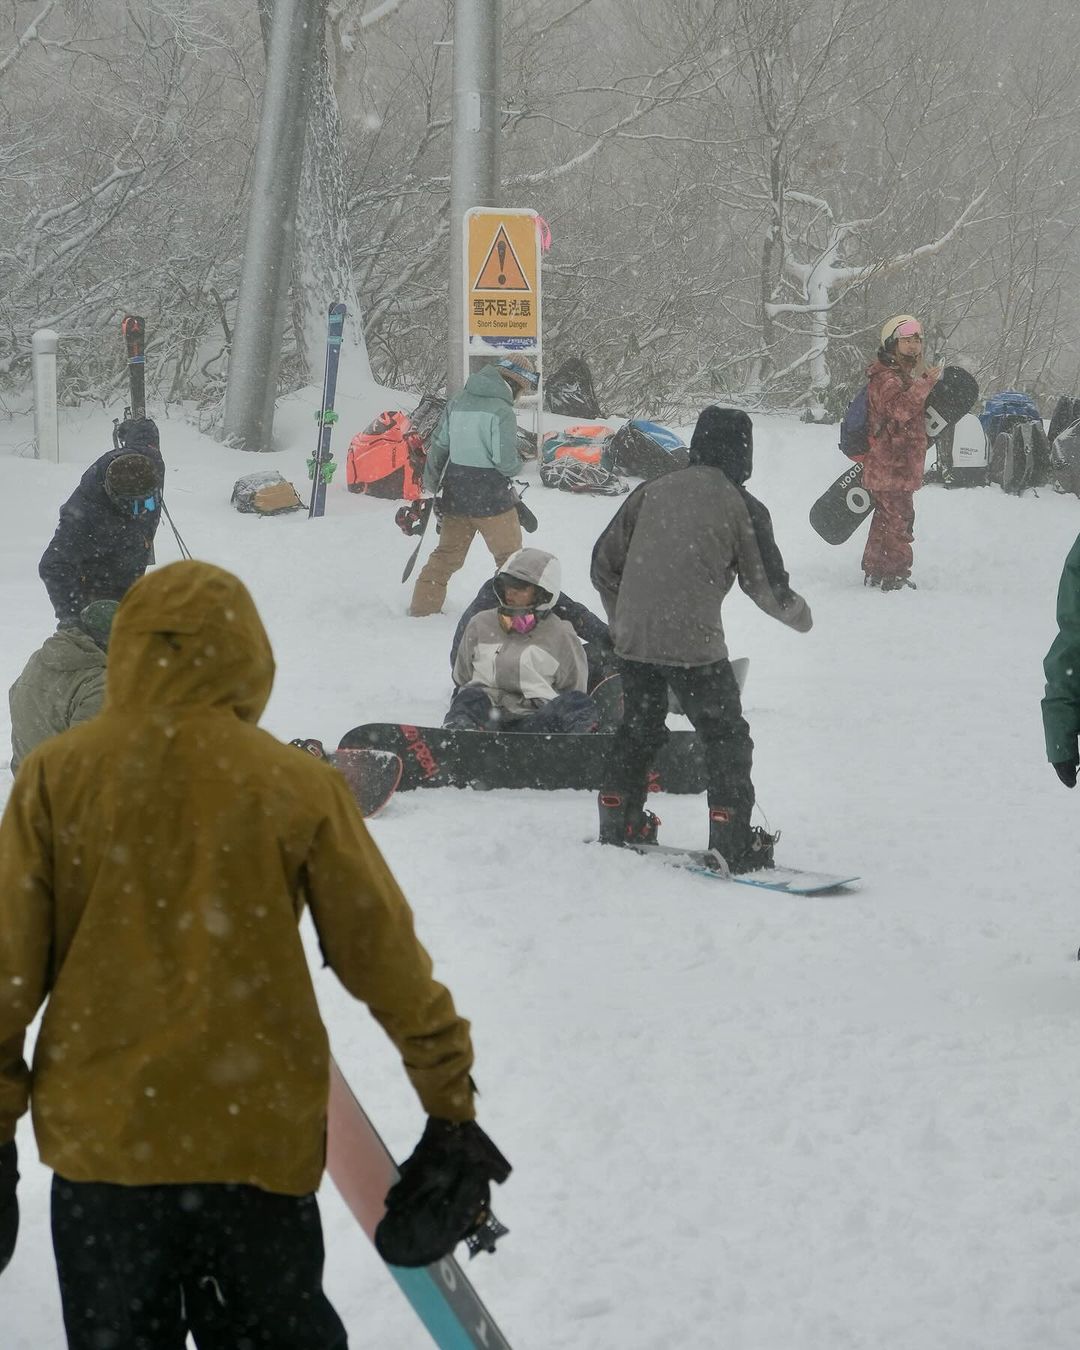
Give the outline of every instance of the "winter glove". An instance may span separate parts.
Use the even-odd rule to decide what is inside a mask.
[[[10,1261],[15,1247],[19,1224],[19,1213],[16,1191],[19,1174],[17,1168],[17,1148],[14,1140],[0,1146],[0,1273],[6,1268]]]
[[[470,1246],[494,1248],[494,1238],[506,1231],[490,1216],[490,1181],[501,1183],[509,1176],[512,1167],[475,1121],[456,1123],[429,1116],[422,1138],[411,1156],[400,1167],[400,1179],[386,1195],[386,1212],[375,1231],[375,1247],[388,1264],[420,1268],[448,1256],[460,1241],[474,1239]]]
[[[1075,788],[1077,781],[1077,773],[1079,761],[1074,759],[1072,760],[1056,762],[1052,766],[1063,785],[1070,789]]]

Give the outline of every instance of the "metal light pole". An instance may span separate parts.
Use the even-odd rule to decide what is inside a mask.
[[[499,157],[500,73],[500,34],[497,0],[456,0],[453,35],[452,141],[450,201],[450,245],[447,392],[449,396],[461,388],[465,363],[463,250],[465,213],[472,207],[500,205],[501,188]]]
[[[308,97],[318,46],[318,28],[323,8],[317,0],[275,0],[253,177],[244,259],[229,363],[224,428],[224,439],[250,450],[270,450],[280,357],[294,249],[296,211],[306,126]]]

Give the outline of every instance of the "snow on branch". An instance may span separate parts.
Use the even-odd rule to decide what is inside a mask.
[[[24,51],[32,45],[39,37],[38,28],[57,6],[58,0],[47,0],[43,7],[28,27],[18,39],[15,46],[9,54],[0,61],[0,80],[4,77]]]

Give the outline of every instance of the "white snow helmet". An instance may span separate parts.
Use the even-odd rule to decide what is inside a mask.
[[[897,330],[903,323],[913,323],[918,325],[920,336],[922,332],[922,323],[913,315],[902,314],[891,318],[884,324],[881,330],[881,344],[884,348],[896,336]]]

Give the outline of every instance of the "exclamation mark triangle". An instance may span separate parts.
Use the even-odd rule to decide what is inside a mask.
[[[473,285],[473,290],[531,291],[531,287],[503,226],[500,226],[489,251]]]

